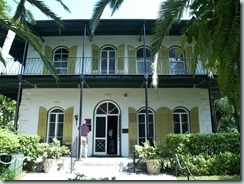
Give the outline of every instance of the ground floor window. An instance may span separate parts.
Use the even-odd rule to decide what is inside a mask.
[[[181,134],[186,133],[190,133],[189,122],[189,114],[187,110],[183,108],[177,108],[173,111],[174,127],[174,133]]]

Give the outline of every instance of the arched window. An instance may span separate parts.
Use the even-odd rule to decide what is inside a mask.
[[[64,111],[59,108],[55,108],[51,110],[48,115],[48,121],[47,138],[47,142],[50,143],[52,142],[53,138],[55,138],[59,140],[62,145],[63,143],[63,134],[64,116]]]
[[[181,134],[186,133],[190,133],[189,120],[189,114],[187,110],[183,108],[179,107],[180,108],[176,108],[173,112],[174,126],[174,133]]]
[[[105,47],[101,50],[101,66],[100,64],[101,69],[101,73],[104,74],[114,74],[115,72],[115,49],[113,47],[109,46]]]
[[[155,131],[154,124],[154,112],[150,109],[148,109],[148,120],[149,118],[148,127],[149,132],[148,130],[147,132],[146,117],[146,109],[144,108],[138,111],[138,135],[139,145],[143,145],[141,144],[146,141],[147,137],[148,132],[149,133],[148,137],[150,141],[154,140]]]
[[[67,48],[64,47],[60,47],[55,50],[54,51],[54,61],[53,59],[54,66],[56,69],[58,74],[67,74],[68,57],[69,52]]]
[[[144,49],[142,46],[141,48],[137,49],[136,56],[137,54],[137,73],[142,74],[146,73],[145,72],[144,66],[145,66],[143,53]],[[152,73],[151,70],[151,52],[147,47],[146,50],[146,72],[148,73]]]
[[[184,53],[181,49],[182,48],[176,47],[171,47],[169,50],[169,60],[170,74],[186,74],[186,71]]]

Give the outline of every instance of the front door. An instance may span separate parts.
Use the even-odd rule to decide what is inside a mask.
[[[95,112],[96,112],[95,116],[94,129],[94,155],[107,156],[116,156],[120,154],[119,145],[120,139],[119,128],[120,130],[119,121],[119,114],[120,116],[119,110],[116,105],[110,102],[105,102],[101,104],[100,104]]]

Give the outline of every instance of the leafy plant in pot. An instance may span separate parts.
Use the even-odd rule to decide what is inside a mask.
[[[135,147],[136,155],[140,158],[144,159],[145,160],[147,165],[147,169],[148,173],[155,174],[161,173],[160,172],[160,170],[164,164],[165,160],[164,158],[165,158],[164,154],[165,152],[165,148],[163,145],[159,144],[155,141],[153,141],[153,145],[150,144],[149,140],[147,140],[143,143],[142,144],[144,145],[135,145]]]
[[[40,147],[42,151],[41,151],[43,159],[44,159],[44,172],[49,172],[51,168],[52,168],[54,164],[57,160],[58,159],[60,159],[62,155],[66,155],[70,153],[70,150],[65,146],[61,146],[59,141],[58,140],[54,138],[52,143],[40,143]]]

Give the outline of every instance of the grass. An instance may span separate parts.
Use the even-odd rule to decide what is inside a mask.
[[[189,178],[189,180],[220,180],[231,181],[235,180],[236,181],[241,180],[240,175],[225,175],[221,176],[216,175],[212,176],[194,176],[194,178],[192,177]],[[181,176],[176,178],[179,180],[187,180],[187,177],[185,176]]]

